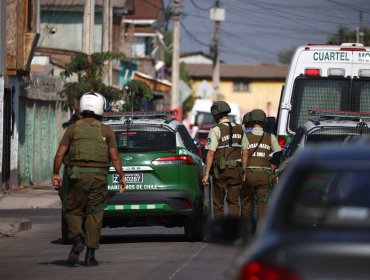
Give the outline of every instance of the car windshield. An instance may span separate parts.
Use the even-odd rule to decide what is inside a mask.
[[[115,129],[115,133],[118,146],[119,150],[125,152],[135,152],[158,151],[176,151],[176,137],[175,132],[164,126],[143,124],[140,125],[136,124],[127,124],[123,126],[118,130]]]
[[[320,77],[311,78],[303,77],[298,77],[295,81],[291,103],[292,107],[289,124],[289,129],[294,132],[301,126],[302,126],[311,118],[307,111],[313,109],[351,111],[356,112],[370,112],[370,80],[366,79],[356,79],[333,77],[328,78]]]
[[[323,227],[369,227],[370,225],[370,172],[367,170],[310,170],[304,175],[300,184],[296,184],[296,192],[291,206],[287,212],[289,217],[287,219],[289,226],[300,227],[318,228]]]

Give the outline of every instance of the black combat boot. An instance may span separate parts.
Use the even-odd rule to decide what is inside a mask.
[[[74,265],[78,263],[80,254],[84,249],[85,247],[82,240],[81,236],[78,235],[72,239],[73,241],[73,246],[69,254],[68,259],[68,264],[70,265]]]
[[[85,266],[91,267],[92,266],[96,266],[98,265],[98,261],[96,260],[94,254],[95,256],[95,249],[93,248],[89,248],[87,247],[85,259]]]

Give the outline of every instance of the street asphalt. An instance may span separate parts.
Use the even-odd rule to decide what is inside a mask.
[[[0,192],[0,210],[9,209],[22,209],[45,208],[61,208],[61,202],[57,191],[51,186],[19,186],[2,192]],[[0,214],[0,238],[14,235],[16,232],[29,229],[32,227],[32,223],[29,219],[17,217],[2,217]]]

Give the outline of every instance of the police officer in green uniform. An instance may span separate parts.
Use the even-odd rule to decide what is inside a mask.
[[[269,162],[269,154],[272,152],[281,150],[275,135],[264,132],[263,127],[266,119],[266,115],[264,111],[259,109],[253,109],[244,119],[245,125],[246,127],[251,126],[253,130],[245,133],[248,143],[249,157],[247,163],[247,167],[245,170],[245,181],[241,193],[242,214],[248,218],[252,218],[253,208],[255,204],[257,208],[257,226],[265,214],[268,199],[272,190],[274,173],[275,169]]]
[[[63,160],[68,173],[69,181],[68,192],[65,204],[66,215],[66,219],[69,231],[67,236],[73,241],[73,246],[68,257],[68,264],[73,265],[78,263],[80,253],[86,248],[85,266],[95,266],[99,264],[95,257],[95,250],[99,248],[99,243],[103,217],[103,211],[106,205],[106,201],[108,193],[107,188],[107,179],[110,160],[120,177],[120,191],[123,192],[126,186],[126,183],[114,133],[111,127],[105,125],[100,121],[106,106],[106,100],[101,94],[94,92],[88,92],[83,95],[79,102],[79,110],[83,118],[68,126],[62,138],[54,159],[54,164],[52,180],[54,186],[60,187],[62,182],[59,172]]]
[[[208,185],[211,168],[213,169],[213,184],[212,188],[214,213],[215,218],[224,216],[224,203],[225,195],[229,211],[230,216],[240,216],[240,191],[243,178],[243,169],[246,165],[248,156],[247,143],[244,134],[242,125],[230,122],[228,115],[231,111],[230,105],[223,101],[215,101],[211,107],[211,113],[218,124],[210,130],[205,148],[207,149],[205,174],[202,180],[203,185]]]

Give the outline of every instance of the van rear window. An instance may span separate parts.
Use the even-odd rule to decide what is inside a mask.
[[[295,82],[293,90],[292,101],[291,99],[292,108],[290,116],[289,128],[293,131],[297,131],[297,129],[305,124],[310,118],[308,111],[312,109],[333,110],[340,110],[349,111],[350,105],[350,95],[351,79],[335,78],[323,78],[325,77],[316,78],[298,77]]]

